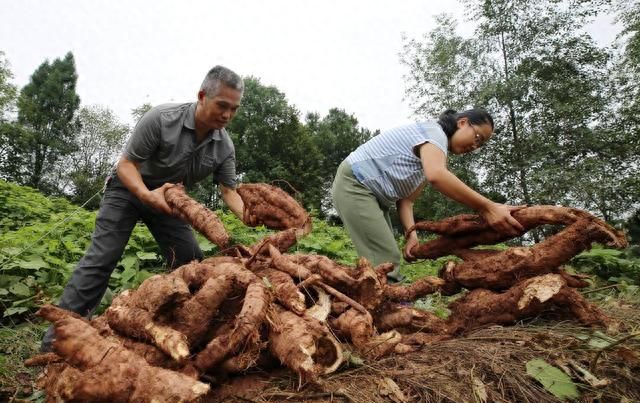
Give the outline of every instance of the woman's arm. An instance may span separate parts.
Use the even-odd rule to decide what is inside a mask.
[[[511,212],[523,208],[520,206],[511,206],[493,202],[472,189],[463,182],[447,169],[445,154],[433,144],[425,143],[420,148],[420,156],[425,175],[429,183],[437,190],[446,196],[477,211],[494,229],[515,236],[520,234],[524,229],[520,223],[511,216]]]
[[[408,234],[405,232],[415,224],[413,210],[414,200],[410,198],[398,200],[396,204],[398,211],[400,220],[406,235],[406,243],[403,252],[404,257],[406,261],[412,261],[416,259],[411,252],[411,249],[418,244],[418,238],[415,230]],[[423,186],[418,190],[422,190]]]

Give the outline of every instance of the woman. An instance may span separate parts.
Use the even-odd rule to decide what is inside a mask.
[[[522,207],[495,203],[470,188],[447,169],[447,153],[464,154],[479,148],[493,136],[494,124],[492,117],[483,109],[471,109],[460,113],[449,109],[441,114],[438,120],[416,123],[384,131],[356,149],[339,166],[332,188],[332,195],[335,207],[360,256],[366,257],[375,265],[391,261],[396,267],[389,275],[390,281],[401,281],[403,276],[399,274],[400,256],[393,233],[389,216],[389,208],[395,203],[405,231],[414,225],[413,204],[427,183],[446,196],[475,210],[496,230],[513,235],[520,234],[524,227],[511,216],[511,212]],[[416,260],[410,251],[419,241],[414,230],[408,236],[404,252],[405,260]]]

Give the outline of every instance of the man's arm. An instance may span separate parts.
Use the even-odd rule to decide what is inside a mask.
[[[224,202],[237,217],[241,220],[243,220],[244,205],[243,201],[235,189],[221,184],[220,185],[222,192],[222,197]]]
[[[171,214],[171,210],[164,197],[164,192],[166,188],[173,185],[166,183],[160,187],[151,191],[147,188],[143,181],[139,171],[139,164],[128,159],[123,154],[118,163],[116,172],[120,180],[130,192],[134,194],[141,202],[165,214]]]

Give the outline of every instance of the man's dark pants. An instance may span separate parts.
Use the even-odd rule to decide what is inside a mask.
[[[122,255],[132,231],[138,220],[142,220],[147,226],[159,245],[170,269],[172,269],[196,259],[201,260],[203,256],[190,226],[180,219],[158,213],[140,202],[134,195],[115,181],[109,184],[102,199],[90,245],[87,251],[76,267],[62,294],[59,306],[87,317],[91,315],[100,302],[107,288],[111,274]],[[49,352],[55,334],[51,325],[44,336],[41,349]]]

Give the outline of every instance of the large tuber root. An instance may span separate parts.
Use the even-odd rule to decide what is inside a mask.
[[[511,324],[520,319],[536,315],[552,307],[556,307],[575,316],[581,323],[592,326],[609,326],[613,323],[601,311],[584,299],[582,295],[573,288],[568,287],[562,276],[555,274],[547,274],[522,281],[503,293],[497,293],[484,289],[477,289],[470,292],[455,302],[449,307],[452,311],[447,324],[448,333],[455,334],[489,324]]]
[[[235,321],[233,329],[228,333],[218,336],[208,343],[204,350],[195,357],[194,366],[203,372],[217,364],[229,355],[237,351],[241,345],[250,334],[257,332],[264,321],[266,317],[266,312],[270,302],[270,296],[267,292],[266,288],[262,282],[258,281],[249,284],[247,289],[242,309]]]
[[[305,296],[299,290],[291,276],[284,272],[272,269],[267,269],[258,273],[258,276],[263,276],[268,280],[272,287],[277,300],[283,305],[298,315],[302,315],[306,309],[305,300]]]
[[[378,358],[383,356],[394,350],[394,347],[402,340],[402,336],[397,331],[393,330],[382,334],[378,334],[375,329],[371,315],[364,315],[360,312],[354,309],[349,309],[335,320],[333,325],[340,333],[348,337],[357,349],[364,355],[371,358]]]
[[[202,234],[209,240],[221,248],[225,247],[229,241],[229,237],[220,219],[215,213],[191,198],[185,192],[183,186],[179,185],[175,185],[165,190],[165,198],[175,215],[190,223],[196,230]]]
[[[317,320],[308,316],[302,317],[276,306],[270,320],[269,347],[271,352],[284,364],[299,374],[302,379],[316,379],[318,375],[330,373],[336,370],[342,361],[342,347],[335,339],[327,328]]]
[[[182,301],[190,295],[187,285],[181,278],[174,276],[165,276],[157,275],[150,278],[145,282],[134,292],[128,290],[119,295],[105,313],[109,326],[113,329],[125,335],[151,342],[177,361],[183,361],[189,354],[189,350],[186,337],[179,332],[169,327],[156,323],[156,316],[162,307],[173,301]]]
[[[446,272],[446,280],[455,282],[466,288],[475,288],[482,287],[496,290],[508,288],[519,280],[551,272],[557,271],[559,267],[584,250],[589,248],[592,242],[604,242],[608,240],[610,235],[601,225],[585,219],[579,219],[564,230],[531,247],[510,248],[502,252],[488,255],[483,259],[472,259],[455,266],[452,270]]]
[[[299,203],[288,194],[281,189],[264,183],[257,184],[243,184],[237,188],[237,190],[244,203],[244,213],[243,220],[246,225],[252,226],[263,225],[273,229],[282,229],[297,228],[304,229],[305,234],[311,232],[311,221],[309,216]]]
[[[74,369],[64,369],[49,382],[51,397],[69,401],[95,401],[184,402],[195,401],[209,391],[209,386],[177,372],[150,366],[145,360],[118,344],[107,340],[100,336],[98,330],[92,327],[85,321],[67,314],[59,308],[50,305],[42,307],[38,314],[44,318],[53,322],[56,330],[56,338],[53,344],[55,352],[66,360]],[[63,370],[67,374],[62,376]]]
[[[218,309],[233,290],[232,285],[233,277],[224,275],[222,276],[209,278],[193,297],[177,309],[174,315],[175,319],[175,323],[174,328],[179,332],[187,337],[189,346],[195,346],[200,342],[209,329],[211,320],[215,317]]]
[[[470,248],[481,244],[489,245],[509,240],[511,236],[499,233],[490,228],[487,223],[478,216],[468,215],[460,215],[436,222],[419,222],[413,228],[439,233],[441,237],[416,246],[411,250],[415,257],[431,259],[451,254],[456,250]],[[605,238],[601,241],[609,246],[622,249],[628,245],[623,233],[617,230],[601,220],[584,211],[572,208],[552,206],[533,206],[512,212],[513,217],[528,231],[538,226],[546,224],[554,224],[569,225],[579,220],[586,220],[600,227],[601,232],[606,234]]]

